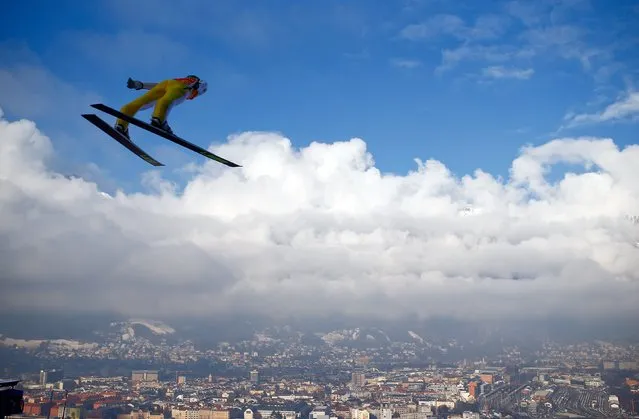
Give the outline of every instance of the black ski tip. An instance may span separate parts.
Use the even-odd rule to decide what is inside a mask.
[[[157,167],[165,166],[164,164],[156,160],[130,140],[128,141],[107,123],[98,116],[94,114],[80,114],[84,119],[91,123],[103,132],[126,148],[134,154],[151,165]]]

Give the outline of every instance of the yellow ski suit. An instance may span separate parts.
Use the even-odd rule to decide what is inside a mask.
[[[197,83],[199,79],[189,77],[164,80],[158,83],[142,83],[142,88],[149,91],[122,107],[120,111],[125,114],[132,117],[140,110],[149,108],[155,106],[153,112],[152,117],[157,118],[162,122],[166,120],[172,108],[180,104],[185,100],[191,100],[202,94],[206,91],[206,83]],[[125,130],[129,123],[121,119],[117,119],[116,125],[121,125]]]

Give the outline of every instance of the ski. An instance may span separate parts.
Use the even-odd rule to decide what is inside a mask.
[[[133,153],[153,166],[164,166],[164,164],[160,163],[131,141],[128,140],[111,126],[95,114],[82,114],[81,116],[124,146]]]
[[[231,167],[242,167],[237,164],[216,155],[203,148],[189,142],[175,135],[170,134],[150,124],[124,114],[103,104],[93,104],[89,106],[118,118],[120,118],[130,123],[182,146],[208,158]]]

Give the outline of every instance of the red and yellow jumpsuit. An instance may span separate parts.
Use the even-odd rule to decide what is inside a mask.
[[[203,93],[202,88],[206,90],[206,83],[198,89],[193,88],[200,80],[194,77],[185,77],[183,78],[168,79],[157,83],[142,83],[144,89],[149,89],[146,93],[122,107],[121,112],[129,116],[134,117],[139,110],[146,109],[155,106],[153,111],[152,118],[156,118],[161,122],[165,122],[172,108],[180,104],[185,100],[191,100]],[[118,118],[115,125],[120,125],[126,130],[128,126],[128,122]]]

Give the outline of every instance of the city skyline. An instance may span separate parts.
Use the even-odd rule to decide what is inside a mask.
[[[170,418],[227,419],[251,418],[292,419],[356,419],[379,418],[428,419],[443,411],[466,417],[486,418],[489,413],[526,413],[533,418],[557,417],[568,414],[602,415],[608,417],[624,417],[634,410],[639,381],[631,378],[638,370],[636,345],[621,346],[603,342],[594,344],[562,345],[549,342],[535,354],[526,355],[516,347],[503,348],[502,355],[460,360],[446,363],[432,362],[419,368],[405,363],[411,359],[415,346],[398,346],[389,354],[379,358],[375,350],[346,350],[336,347],[324,353],[298,343],[289,343],[272,354],[269,348],[271,341],[253,340],[253,352],[246,352],[243,345],[250,342],[219,346],[215,351],[200,354],[208,359],[235,365],[239,368],[233,372],[207,369],[206,364],[194,362],[192,349],[182,347],[183,359],[174,364],[165,363],[158,369],[135,369],[120,368],[118,373],[110,373],[103,366],[98,376],[73,366],[73,372],[62,370],[20,374],[26,394],[25,414],[29,416],[49,414],[56,418],[64,408],[73,417],[108,417],[115,414],[123,415],[152,414],[154,419]],[[74,359],[86,363],[86,354],[50,352],[51,361],[64,359],[69,367]],[[58,392],[51,411],[47,400]],[[131,355],[141,354],[140,349],[132,347]],[[255,380],[255,373],[264,374],[264,379]]]
[[[24,392],[24,416],[39,419],[46,417],[72,419],[314,419],[437,419],[447,412],[449,419],[487,419],[496,414],[525,415],[531,419],[547,419],[572,415],[629,418],[639,403],[639,346],[637,340],[615,342],[596,339],[577,341],[557,341],[550,339],[517,340],[502,333],[464,340],[460,336],[444,338],[409,331],[407,340],[371,340],[373,331],[365,329],[334,331],[316,336],[316,340],[288,326],[257,331],[248,338],[205,343],[186,338],[176,329],[163,323],[133,319],[93,333],[95,341],[64,339],[45,341],[28,341],[0,336],[0,374],[19,381],[18,388]]]

